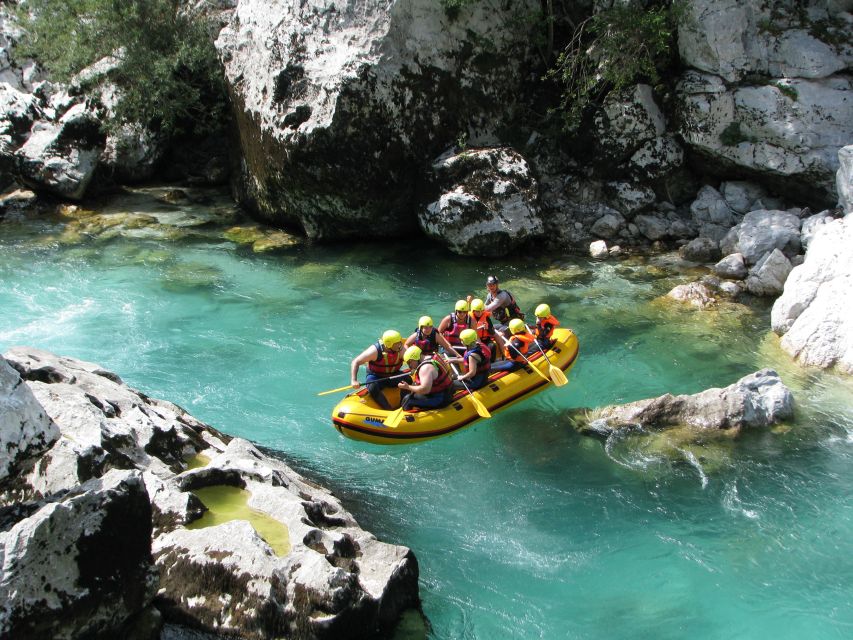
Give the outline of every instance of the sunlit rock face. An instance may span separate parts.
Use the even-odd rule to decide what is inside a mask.
[[[517,18],[539,7],[531,0],[508,3],[475,3],[451,14],[436,0],[400,0],[390,3],[320,0],[298,3],[282,0],[242,0],[216,42],[234,103],[242,155],[237,191],[241,201],[267,220],[303,229],[310,238],[385,237],[416,229],[417,180],[436,156],[462,138],[471,145],[497,143],[497,130],[511,117],[516,93],[528,65],[529,35]]]
[[[838,168],[837,150],[853,139],[853,103],[850,79],[844,74],[853,60],[853,46],[849,37],[853,23],[848,2],[776,0],[764,3],[746,3],[733,0],[692,0],[685,5],[685,18],[680,22],[678,38],[680,57],[688,70],[682,76],[678,87],[680,132],[686,144],[712,167],[746,171],[770,182],[781,191],[810,198],[806,201],[831,206],[835,201],[835,173]]]

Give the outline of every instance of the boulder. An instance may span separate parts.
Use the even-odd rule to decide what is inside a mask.
[[[589,248],[590,256],[597,259],[609,257],[609,251],[606,242],[602,240],[591,242]]]
[[[751,211],[766,207],[756,206],[757,201],[766,202],[767,194],[761,186],[745,181],[728,181],[722,183],[719,190],[722,196],[732,211],[741,216]]]
[[[717,241],[721,240],[733,225],[740,221],[740,216],[735,213],[721,193],[711,186],[705,185],[699,191],[696,198],[690,207],[691,214],[698,227],[699,235]]]
[[[543,227],[537,202],[538,187],[524,158],[509,148],[493,148],[443,155],[434,163],[433,168],[444,192],[440,198],[423,209],[419,215],[420,226],[426,234],[446,244],[451,251],[463,255],[502,256],[542,236]]]
[[[719,259],[721,254],[719,245],[715,240],[705,237],[700,237],[692,240],[680,248],[679,253],[685,260],[697,263],[708,263],[713,262]]]
[[[730,278],[738,280],[743,280],[748,275],[748,270],[743,255],[739,253],[734,253],[726,256],[714,265],[714,272],[719,276],[725,278]]]
[[[595,236],[611,239],[617,236],[624,227],[626,223],[625,218],[617,212],[607,212],[597,220],[590,229],[591,233]]]
[[[699,309],[705,309],[714,306],[717,302],[713,292],[705,283],[699,282],[694,282],[674,287],[671,291],[667,293],[667,298],[688,304]]]
[[[810,242],[804,263],[793,270],[786,281],[784,291],[774,304],[771,315],[772,330],[782,336],[781,347],[803,365],[824,368],[834,367],[844,373],[853,374],[853,302],[850,293],[853,282],[853,215],[821,225]]]
[[[151,557],[151,510],[145,486],[138,472],[116,470],[88,482],[57,500],[43,505],[27,505],[31,513],[0,530],[0,555],[3,559],[0,582],[0,636],[7,638],[51,638],[71,640],[84,637],[119,637],[125,634],[128,621],[151,604],[157,589],[157,576]]]
[[[18,372],[0,355],[0,487],[7,477],[17,473],[22,462],[33,459],[48,449],[59,437],[59,429],[36,399],[30,389],[23,381]]]
[[[800,239],[802,249],[806,252],[812,239],[819,228],[837,218],[828,210],[822,212],[809,216],[802,220]]]
[[[668,394],[655,398],[642,400],[623,405],[605,407],[597,412],[597,418],[589,424],[588,429],[592,432],[605,435],[619,429],[640,427],[645,428],[662,428],[674,426],[690,426],[702,429],[740,429],[763,428],[793,417],[794,405],[793,396],[776,372],[770,369],[763,369],[742,378],[728,387],[708,389],[697,394],[675,396]]]
[[[836,177],[836,183],[838,195],[838,203],[845,214],[853,213],[853,145],[848,145],[839,150],[838,154],[839,160],[839,167]]]
[[[773,249],[773,251],[761,258],[757,264],[751,269],[746,281],[746,287],[749,293],[758,296],[775,297],[782,293],[785,282],[793,267],[787,257],[778,249]]]
[[[774,249],[778,249],[791,258],[800,252],[800,230],[801,222],[799,216],[790,212],[775,210],[757,210],[746,214],[741,222],[731,229],[719,244],[724,254],[741,253],[748,265],[754,265]]]
[[[666,124],[664,116],[654,99],[651,86],[643,84],[638,84],[619,93],[611,93],[600,110],[595,114],[594,127],[599,157],[611,164],[621,164],[629,158],[645,144],[653,141],[665,133]]]
[[[637,225],[638,230],[643,236],[652,241],[660,240],[669,234],[669,225],[666,220],[660,217],[651,215],[639,215],[634,218],[633,222]]]
[[[436,0],[406,0],[390,3],[270,0],[241,0],[216,41],[234,106],[243,159],[237,190],[240,201],[268,221],[303,228],[309,237],[322,239],[393,236],[416,229],[416,186],[434,158],[456,140],[466,139],[468,144],[483,146],[499,142],[498,132],[513,116],[518,93],[529,74],[531,33],[517,19],[540,9],[535,0],[506,3],[467,3],[452,10]]]

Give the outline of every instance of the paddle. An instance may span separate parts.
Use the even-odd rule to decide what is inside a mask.
[[[551,379],[540,371],[524,354],[500,333],[500,331],[496,331],[496,335],[500,336],[501,340],[509,347],[512,347],[531,367],[538,375],[550,383]]]
[[[549,366],[549,373],[552,380],[556,386],[564,386],[568,381],[562,370],[552,364],[541,344],[534,337],[534,341],[540,349]],[[529,325],[526,325],[529,332],[533,335],[535,335]]]
[[[397,428],[399,424],[402,420],[405,413],[403,406],[394,411],[384,420],[384,424],[389,428]]]
[[[352,385],[349,385],[342,387],[321,392],[317,393],[317,395],[320,396],[338,392],[347,390],[351,390],[357,388]],[[386,378],[382,378],[381,380],[388,380],[400,378],[410,375],[410,372],[397,375]],[[367,382],[363,385],[365,386],[381,381],[379,380]]]
[[[468,396],[472,401],[478,414],[484,418],[489,418],[492,416],[480,400],[473,396],[473,393],[464,380],[459,380],[462,384],[468,393]],[[458,370],[453,363],[449,363],[457,377],[460,375]]]

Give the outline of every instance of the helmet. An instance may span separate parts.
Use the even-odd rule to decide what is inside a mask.
[[[459,338],[465,346],[469,346],[474,343],[477,339],[477,334],[475,330],[469,329],[462,330],[459,335]]]
[[[400,333],[395,330],[386,330],[382,336],[381,341],[386,348],[391,348],[395,344],[402,342],[402,338]]]
[[[525,324],[523,320],[519,318],[513,318],[508,325],[509,329],[512,334],[516,334],[524,332],[526,328]]]
[[[495,276],[491,275],[490,274],[487,278],[486,282],[487,286],[489,284],[498,284],[498,280]]]
[[[418,327],[429,327],[433,326],[433,319],[429,316],[421,316],[418,322]]]
[[[551,315],[551,311],[549,305],[544,303],[538,305],[535,310],[535,316],[539,318],[546,318]]]
[[[479,299],[473,299],[470,305],[470,311],[485,311],[485,304],[483,300]]]
[[[467,312],[468,310],[468,303],[466,300],[462,299],[456,302],[455,307],[455,311],[463,311]]]
[[[422,356],[422,349],[414,344],[406,349],[403,355],[403,361],[407,362],[411,360],[420,360]]]

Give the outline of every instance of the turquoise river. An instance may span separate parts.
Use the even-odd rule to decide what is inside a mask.
[[[58,242],[63,225],[57,221],[11,218],[0,224],[0,351],[25,344],[99,363],[149,395],[174,401],[208,424],[281,452],[296,468],[332,488],[367,529],[386,541],[410,546],[419,558],[421,597],[431,639],[556,638],[823,639],[853,636],[853,381],[799,368],[781,351],[769,328],[769,306],[727,306],[707,313],[684,310],[658,301],[671,287],[696,277],[671,255],[596,263],[584,257],[546,257],[493,262],[459,258],[415,239],[381,245],[297,246],[262,255],[224,239],[214,223],[181,221],[195,233],[157,235],[138,230]],[[495,271],[528,312],[542,300],[580,337],[581,355],[566,387],[553,388],[450,437],[416,445],[385,447],[346,440],[331,427],[330,412],[339,395],[317,397],[317,392],[347,384],[349,361],[388,327],[410,332],[420,314],[440,318],[466,293],[483,294],[486,271]],[[633,434],[604,441],[575,433],[568,410],[727,385],[765,365],[776,368],[796,395],[796,421],[766,431],[694,441],[682,432]],[[397,637],[417,636],[402,628]]]

